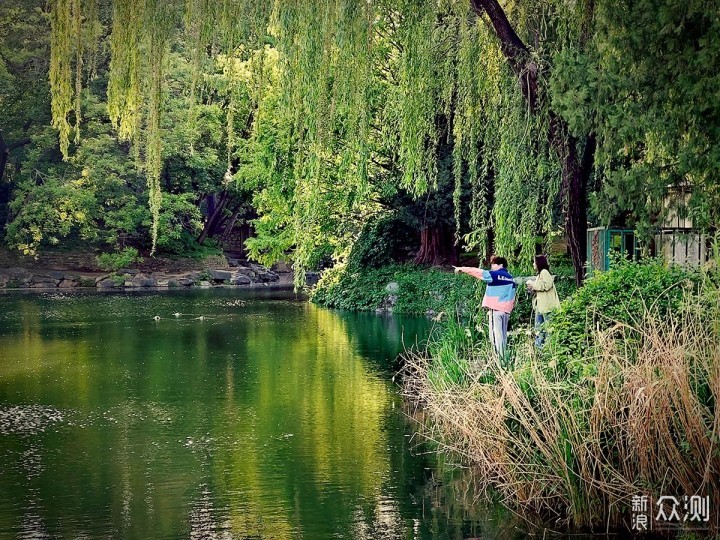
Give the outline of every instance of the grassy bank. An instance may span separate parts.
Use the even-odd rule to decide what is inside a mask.
[[[325,271],[316,287],[311,292],[310,300],[325,307],[353,310],[380,310],[404,314],[444,313],[449,316],[459,314],[466,319],[478,315],[485,287],[483,283],[465,274],[455,274],[450,271],[405,264],[371,268],[354,269],[341,265]],[[531,297],[522,289],[518,291],[516,306],[511,317],[511,325],[515,328],[529,325],[531,321]],[[557,287],[561,298],[566,298],[575,291],[573,271],[569,263],[565,262],[555,268]]]
[[[405,314],[415,314],[438,313],[450,309],[468,312],[474,309],[478,299],[482,299],[482,291],[478,286],[477,280],[466,275],[456,275],[451,272],[408,265],[392,265],[379,268],[350,269],[342,264],[324,272],[318,284],[311,292],[310,301],[326,307],[353,310],[380,310]]]
[[[539,355],[533,348],[529,337],[518,337],[512,345],[513,370],[499,370],[486,341],[473,335],[473,322],[453,317],[425,355],[407,355],[405,393],[427,412],[426,433],[470,467],[481,490],[488,488],[509,507],[545,522],[603,531],[608,527],[630,528],[632,496],[647,495],[654,501],[661,496],[711,495],[710,533],[717,533],[717,503],[712,496],[720,490],[720,414],[715,406],[720,393],[720,296],[717,272],[691,273],[654,263],[626,264],[593,278],[564,304],[552,323],[548,346]]]

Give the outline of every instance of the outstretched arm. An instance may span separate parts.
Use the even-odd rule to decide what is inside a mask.
[[[471,267],[454,267],[455,273],[465,273],[471,276],[484,281],[492,281],[492,277],[488,271],[481,268]]]

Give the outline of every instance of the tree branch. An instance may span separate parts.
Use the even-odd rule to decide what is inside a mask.
[[[535,111],[537,107],[537,84],[538,66],[530,57],[530,50],[517,34],[508,19],[503,9],[497,0],[470,0],[472,8],[479,16],[486,13],[500,42],[501,51],[519,80],[521,89],[531,111]]]
[[[529,49],[519,37],[510,23],[504,11],[497,0],[471,0],[471,6],[478,15],[487,14],[498,38],[499,38],[502,52],[518,76],[522,74],[523,70],[523,61],[529,52]]]
[[[587,179],[592,169],[596,143],[593,136],[588,138],[583,157],[578,156],[575,138],[570,135],[566,121],[552,110],[548,110],[548,141],[555,151],[560,161],[562,176],[560,197],[565,201],[566,222],[565,227],[568,244],[576,275],[576,281],[579,286],[584,276],[584,266],[587,222],[587,205],[586,201]],[[486,14],[500,42],[501,51],[519,80],[521,90],[531,112],[538,113],[538,67],[530,55],[530,50],[517,34],[497,0],[470,0],[473,10],[480,15]]]

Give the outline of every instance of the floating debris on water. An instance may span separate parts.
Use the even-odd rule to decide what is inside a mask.
[[[36,405],[16,405],[0,408],[0,434],[6,435],[11,434],[31,435],[43,432],[52,426],[65,420],[64,414],[59,410],[53,407]]]

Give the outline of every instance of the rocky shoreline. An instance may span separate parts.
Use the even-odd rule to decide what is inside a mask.
[[[251,288],[274,286],[292,285],[292,272],[277,272],[255,263],[243,262],[227,269],[209,269],[180,272],[155,271],[149,272],[137,269],[123,269],[109,273],[89,272],[70,270],[41,270],[18,267],[8,268],[0,268],[0,289],[60,289],[93,288],[101,290],[156,288],[189,288],[194,287],[207,288],[219,286],[233,286]]]

